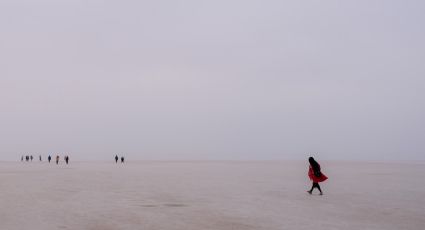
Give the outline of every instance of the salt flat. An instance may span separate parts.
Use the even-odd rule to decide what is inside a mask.
[[[398,229],[423,229],[425,225],[425,184],[423,180],[425,173],[425,164],[321,162],[323,170],[331,179],[322,184],[325,196],[310,195],[306,193],[310,185],[307,175],[307,162],[294,161],[258,162],[204,162],[129,162],[122,165],[108,162],[73,162],[69,165],[57,165],[44,162],[22,163],[0,162],[0,230],[27,230],[79,229],[96,230],[129,229],[194,230],[212,229],[221,230],[268,229],[272,230],[289,229],[339,229],[380,229],[385,230]]]

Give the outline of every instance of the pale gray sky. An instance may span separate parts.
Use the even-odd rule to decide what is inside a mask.
[[[75,159],[107,159],[116,153],[123,153],[131,159],[303,159],[312,153],[320,159],[391,160],[425,160],[425,1],[366,0],[335,1],[317,0],[312,1],[222,0],[154,1],[0,0],[0,159],[16,159],[22,154],[68,153]]]

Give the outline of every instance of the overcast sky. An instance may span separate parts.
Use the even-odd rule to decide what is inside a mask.
[[[0,0],[0,160],[14,160],[25,154],[67,153],[74,159],[107,159],[119,152],[131,159],[183,160],[228,159],[242,160],[265,159],[304,159],[311,154],[321,159],[375,160],[425,160],[425,1],[362,0],[340,1],[316,0],[312,1],[222,0],[151,1],[11,0]]]

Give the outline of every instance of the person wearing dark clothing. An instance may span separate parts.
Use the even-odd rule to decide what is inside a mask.
[[[48,159],[49,164],[50,163],[52,158],[49,154]]]
[[[30,158],[31,162],[33,160],[33,156],[31,154]]]
[[[40,163],[42,160],[42,156],[40,154],[39,159]]]
[[[115,159],[116,163],[118,163],[119,158],[116,154]]]
[[[28,154],[25,158],[27,162],[29,161],[29,157]]]
[[[25,160],[24,159],[23,155],[22,157],[21,155],[21,161]]]
[[[65,156],[65,161],[67,165],[69,161],[69,156]]]
[[[60,158],[58,154],[56,157],[56,165],[57,163],[58,165],[59,161]]]
[[[319,182],[322,182],[328,179],[328,177],[321,172],[321,167],[313,157],[310,157],[309,160],[309,165],[310,163],[308,174],[309,177],[312,182],[312,186],[310,190],[306,192],[309,192],[307,193],[312,194],[313,189],[316,188],[319,190],[321,196],[323,193],[320,187]]]
[[[121,163],[124,163],[124,157],[121,157]]]

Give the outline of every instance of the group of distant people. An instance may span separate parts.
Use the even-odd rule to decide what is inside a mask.
[[[124,163],[124,159],[125,161],[124,156],[121,156],[121,158],[118,157],[118,155],[116,155],[115,158],[116,163],[118,163],[119,159],[121,160],[121,163]]]
[[[28,155],[24,156],[21,156],[21,160],[22,162],[25,161],[29,162],[30,161],[32,162],[34,158],[32,155]],[[124,156],[118,157],[118,155],[116,155],[115,158],[116,164],[120,160],[121,163],[124,163],[125,159]],[[69,164],[69,157],[70,156],[66,155],[62,158],[64,159],[66,164]],[[56,164],[59,164],[60,158],[60,156],[58,155],[56,155],[55,160]],[[47,159],[50,164],[52,160],[52,156],[50,154],[47,158]],[[40,163],[42,161],[42,157],[40,154],[39,159]]]
[[[25,156],[21,156],[21,161],[25,161],[24,160],[28,162],[29,161],[33,161],[34,157],[31,155],[27,155],[24,157]],[[67,165],[68,163],[69,165],[69,157],[70,156],[66,155],[65,154],[64,159]],[[58,154],[55,158],[56,165],[57,164],[59,164],[60,158],[60,157]],[[50,156],[49,154],[48,158],[47,158],[49,163],[51,162],[52,158],[51,154]],[[42,157],[40,154],[39,159],[40,163],[42,161]]]
[[[25,158],[25,161],[29,162],[27,161],[33,161],[33,158],[35,158],[31,155],[27,155],[24,157],[25,156],[21,156],[21,161],[24,161]],[[40,157],[40,162],[41,160],[41,155]]]

